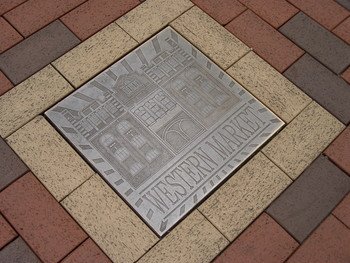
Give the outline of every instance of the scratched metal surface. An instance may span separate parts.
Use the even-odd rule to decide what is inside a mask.
[[[113,188],[159,236],[163,235],[221,183],[226,178],[233,175],[234,170],[251,155],[278,130],[283,126],[283,122],[202,53],[171,28],[168,27],[117,62],[47,111],[46,115],[57,128]]]

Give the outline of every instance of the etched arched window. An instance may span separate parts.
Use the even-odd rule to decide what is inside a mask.
[[[185,118],[181,119],[179,119],[173,123],[168,126],[165,130],[163,134],[163,138],[171,145],[174,150],[178,152],[179,151],[190,141],[198,134],[199,130],[199,129],[192,120]]]
[[[113,142],[117,141],[116,140],[115,137],[111,134],[107,133],[100,137],[99,142],[100,140],[101,145],[105,146],[103,147],[108,147],[113,144]]]

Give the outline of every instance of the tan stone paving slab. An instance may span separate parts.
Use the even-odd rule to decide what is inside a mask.
[[[70,85],[53,67],[49,65],[12,89],[2,96],[0,98],[0,136],[4,138],[12,133],[26,123],[45,110],[53,104],[72,91],[73,89]]]
[[[209,262],[227,246],[229,242],[199,211],[196,210],[176,227],[163,239],[158,243],[145,255],[137,263],[162,263],[166,262],[187,263],[197,263]]]
[[[170,24],[173,27],[182,35],[190,41],[190,42],[207,55],[222,68],[226,69],[236,61],[247,53],[250,49],[212,18],[197,7],[193,7]]]
[[[137,45],[137,42],[133,39],[115,23],[112,23],[64,55],[53,62],[54,67],[59,71],[76,87],[80,86],[80,85],[125,54],[130,50]]]
[[[60,200],[70,193],[77,187],[94,174],[94,172],[74,150],[42,116],[38,116],[7,138],[9,144],[56,199]]]
[[[275,198],[291,183],[290,178],[267,158],[262,153],[258,153],[245,165],[237,172],[198,208],[230,241],[234,240]]]
[[[291,82],[256,54],[254,52],[250,52],[226,71],[229,74],[239,82],[249,91],[287,123],[289,122],[297,115],[311,102],[311,98],[310,98]]]
[[[344,128],[345,126],[318,104],[313,101],[283,130],[267,145],[262,149],[263,153],[275,163],[293,179],[296,179],[304,170],[337,136]]]
[[[115,262],[121,262],[126,263],[135,261],[139,258],[153,245],[157,242],[158,238],[107,184],[96,174],[95,174],[66,198],[61,203],[105,253]]]
[[[192,2],[188,0],[147,0],[140,5],[129,12],[122,17],[117,20],[116,23],[135,39],[141,43],[184,12],[193,6]]]

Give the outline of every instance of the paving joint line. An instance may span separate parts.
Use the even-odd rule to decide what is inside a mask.
[[[283,35],[279,30],[279,29],[289,22],[291,20],[297,15],[301,12],[302,12],[301,10],[290,3],[288,2],[290,4],[298,10],[296,13],[283,23],[278,27],[274,29],[277,29],[275,30],[281,33]]]
[[[338,138],[347,127],[346,125],[345,127],[331,143],[323,150],[322,155],[326,158],[339,169],[347,175],[349,175],[350,177],[350,174],[341,167],[331,158],[327,155],[325,154],[325,150]],[[349,126],[350,128],[350,123]]]
[[[306,54],[307,54],[314,59],[319,63],[329,70],[330,72],[337,76],[339,76],[339,74],[335,72],[322,62],[318,60],[315,56],[311,54],[306,50],[299,45],[287,36],[280,31],[281,26],[277,31],[280,33],[289,40],[302,50],[304,51],[304,54],[303,54],[283,71],[283,73],[288,69],[301,58]],[[305,13],[301,11],[295,15],[295,16],[301,12],[303,13],[328,32],[330,33],[338,39],[347,44],[344,40],[340,38],[331,31],[325,27],[317,21]],[[347,69],[350,65],[350,63],[341,71],[343,72],[347,70]],[[294,16],[293,17],[294,19]]]
[[[76,187],[73,189],[67,194],[60,199],[60,201],[57,201],[63,206],[61,203],[72,194],[77,190],[84,184],[89,180],[96,174],[94,173]],[[73,147],[74,151],[76,150]],[[85,159],[84,162],[86,163]],[[80,154],[79,156],[81,157]]]
[[[26,38],[25,36],[21,34],[22,35],[24,39],[18,43],[18,44],[24,40],[28,38],[42,29],[55,21],[60,19],[62,17],[76,8],[89,1],[90,0],[85,0],[85,1],[76,6],[60,16],[57,17],[53,20],[49,20],[51,21],[43,25],[39,28],[34,31],[29,35]],[[22,5],[29,1],[29,0],[26,1],[20,4],[21,5]],[[60,21],[64,26],[68,28],[62,21]],[[9,12],[6,12],[6,13],[2,15],[3,18],[5,14]],[[17,8],[19,5],[14,8],[13,9]],[[11,24],[14,28],[15,28],[15,26]],[[80,41],[79,37],[77,37]]]
[[[23,39],[21,40],[17,43],[9,48],[8,48],[1,53],[2,54],[6,51],[10,49],[20,43],[27,38],[14,26],[16,25],[13,25],[4,15],[6,14],[1,15],[2,18],[14,29],[15,29],[15,30]]]
[[[57,262],[61,263],[64,260],[81,245],[87,240],[91,237],[85,232],[85,229],[84,231],[87,235],[88,236],[79,243],[65,255],[62,259]],[[81,227],[80,224],[79,226]]]
[[[269,141],[285,128],[303,109],[304,111],[304,108],[294,117],[288,122],[286,121],[278,114],[263,102],[261,100],[258,96],[258,95],[253,94],[249,89],[245,87],[247,85],[245,85],[240,81],[236,79],[234,75],[229,74],[228,70],[246,56],[251,52],[252,52],[260,58],[265,62],[268,63],[256,53],[252,50],[250,50],[242,57],[233,64],[225,71],[223,71],[227,74],[239,84],[250,94],[258,100],[262,105],[268,109],[273,113],[285,123],[281,128],[281,129],[276,132],[273,137],[270,138],[267,142]],[[275,70],[285,78],[287,78],[275,69],[273,70]],[[296,86],[299,90],[305,94],[305,93]],[[269,64],[268,64],[268,65],[272,66]]]
[[[0,15],[1,16],[3,17],[4,15],[16,8],[22,5],[28,1],[30,0],[27,0],[23,2],[16,5],[10,9],[8,10],[4,13]]]
[[[337,28],[335,27],[337,27],[350,17],[350,13],[349,12],[348,16],[347,16],[337,24],[330,30],[328,28],[329,31],[335,35],[339,38],[335,33],[333,33],[333,30]],[[344,39],[343,41],[345,42]]]
[[[36,71],[32,73],[25,79],[16,84],[14,84],[7,74],[5,72],[1,71],[13,85],[13,87],[9,89],[6,93],[13,89],[17,86],[21,84],[36,74],[40,71],[42,70],[49,65],[53,66],[53,64],[52,63],[63,56],[70,51],[75,48],[82,43],[79,39],[79,38],[77,39],[81,42],[67,50],[66,52],[58,57],[53,59],[52,61],[38,69]],[[12,48],[23,42],[23,41],[27,39],[27,37],[20,42],[16,44],[17,45],[10,47]],[[55,68],[56,72],[57,70],[60,74],[60,72]],[[8,48],[5,52],[9,50]],[[68,29],[65,25],[64,26]],[[74,87],[73,84],[72,87]],[[1,94],[0,98],[2,96]],[[69,83],[71,84],[70,81]],[[60,75],[62,75],[61,73]]]
[[[338,221],[348,229],[350,230],[350,227],[345,224],[341,219],[334,214],[333,213],[334,210],[333,210],[330,215],[334,216]]]
[[[246,227],[245,230],[242,231],[235,239],[235,240],[232,241],[234,242],[248,227],[259,217],[257,217],[249,224],[250,225]],[[245,54],[239,59],[230,66],[227,68],[229,68],[236,63],[251,51],[252,49]],[[306,104],[305,108],[302,109],[289,123],[301,113],[312,101],[307,105]],[[93,176],[93,175],[91,176],[76,188],[70,193],[74,192],[78,187],[79,187]],[[305,54],[309,54],[306,52],[301,56],[286,69],[286,70],[297,61]],[[60,75],[64,77],[67,81],[67,82],[71,84],[61,73],[62,72],[59,72],[54,66],[55,70],[57,70],[58,71]],[[159,239],[148,251],[154,246],[161,240],[163,239]],[[223,252],[224,251],[226,250],[224,248],[217,256]],[[197,209],[197,211],[198,211],[207,219],[202,213],[202,212]],[[217,229],[215,226],[215,225],[212,224],[212,221],[211,223],[209,219],[207,220]],[[319,226],[319,225],[312,231],[312,232],[316,230]],[[126,32],[132,39],[135,39],[131,36]],[[144,255],[148,252],[146,252],[139,258],[143,257],[143,255]],[[294,254],[294,253],[298,248],[296,248],[294,252],[291,255]],[[144,42],[139,43],[141,42],[135,41],[140,44]],[[289,186],[288,186],[285,190],[281,192],[281,193],[285,191]],[[283,130],[286,126],[287,128],[288,123],[284,128],[283,126]],[[336,217],[337,219],[343,223],[343,222]],[[124,31],[126,31],[123,28],[121,29]],[[101,30],[103,29],[100,29],[100,30],[96,32],[96,33],[100,31]],[[128,53],[130,52],[127,52],[127,53],[122,56],[124,56]],[[76,89],[76,88],[72,85],[74,88],[75,91]],[[69,195],[71,194],[69,194],[65,197],[63,198],[65,198]],[[225,235],[223,235],[226,239],[227,239]],[[68,255],[72,252],[70,252],[66,255]],[[292,178],[292,183],[290,185],[293,183],[293,179]],[[186,13],[189,9],[185,11]],[[330,33],[331,31],[327,29]],[[132,50],[135,48],[136,48],[138,47],[134,47]],[[279,166],[275,164],[277,167]],[[307,238],[309,237],[305,238],[305,241]],[[230,245],[230,242],[228,239],[229,243]],[[285,76],[282,77],[286,78]],[[191,6],[190,10],[192,8]],[[242,14],[244,12],[243,10]],[[151,35],[150,39],[152,37]],[[335,73],[332,71],[331,71],[331,72]],[[23,127],[25,125],[24,123]],[[332,214],[332,213],[333,212],[329,213]],[[327,218],[329,216],[328,214]],[[75,249],[74,247],[73,251]],[[68,51],[65,53],[66,54]],[[265,61],[264,58],[263,60]],[[268,62],[267,63],[270,65]],[[272,159],[271,161],[273,162]],[[283,171],[282,168],[281,170]],[[221,233],[220,230],[219,232]],[[84,242],[86,239],[83,241]],[[72,10],[74,10],[73,8]],[[146,41],[145,39],[144,41]],[[83,43],[82,41],[81,43]],[[10,136],[9,134],[8,136]],[[261,150],[260,152],[262,152]],[[323,154],[322,152],[321,154]],[[20,176],[19,178],[21,178]],[[333,216],[335,216],[334,214]],[[170,25],[170,22],[169,23]],[[63,202],[63,199],[62,200]]]
[[[16,227],[13,226],[15,225],[12,225],[6,216],[2,213],[2,215],[5,219],[6,221],[10,223],[10,224],[13,228],[15,231],[17,235],[13,240],[5,245],[0,251],[4,249],[4,248],[8,246],[14,241],[19,238],[21,238],[24,243],[25,243],[34,255],[41,261],[42,261],[41,257],[39,257],[39,255],[26,240],[23,236],[22,237]],[[39,182],[41,183],[40,180]]]
[[[284,262],[287,262],[297,251],[298,250],[302,247],[304,243],[308,241],[312,234],[318,230],[322,223],[323,224],[330,216],[334,216],[338,222],[339,222],[344,225],[342,221],[341,221],[336,217],[332,214],[332,213],[334,209],[329,213],[322,219],[320,223],[318,223],[312,231],[304,238],[302,242],[299,242],[299,241],[295,239],[293,235],[291,235],[300,245],[294,250]],[[285,229],[288,233],[290,232]],[[337,206],[336,204],[335,208]],[[273,218],[272,215],[271,217]],[[274,220],[277,222],[275,219]],[[347,225],[346,227],[348,228]]]
[[[205,214],[201,212],[199,208],[200,206],[200,205],[194,210],[193,211],[197,210],[213,227],[226,239],[227,242],[228,240],[228,245],[226,247],[231,243],[233,242],[227,237],[212,221],[206,216],[205,215]],[[213,193],[213,194],[221,188],[219,186]],[[233,174],[230,178],[233,176],[234,176]],[[224,248],[222,251],[225,250]],[[206,200],[208,199],[207,197]],[[204,203],[203,201],[202,204]],[[222,184],[221,186],[223,186]]]

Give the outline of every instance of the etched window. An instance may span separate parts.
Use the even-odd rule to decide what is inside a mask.
[[[112,114],[114,114],[119,111],[118,107],[116,106],[118,105],[116,101],[113,100],[109,103],[105,104],[105,106],[104,106],[107,111]]]
[[[71,113],[65,110],[62,114],[64,114],[64,115],[69,122],[74,122],[76,120]]]
[[[82,128],[86,131],[89,132],[95,128],[88,122],[88,121],[84,119],[85,120],[82,120],[80,124],[81,124]]]
[[[179,53],[176,53],[175,56],[176,59],[182,63],[187,59],[181,54]]]
[[[133,175],[137,174],[137,173],[143,169],[143,165],[141,163],[137,162],[133,163],[130,167],[130,173]]]
[[[160,154],[158,150],[157,149],[153,149],[151,150],[150,150],[146,153],[145,157],[149,163],[150,162],[151,162],[157,158]]]
[[[211,105],[209,104],[205,104],[207,105],[203,105],[202,110],[204,116],[208,116],[213,112],[215,108]]]
[[[186,86],[182,87],[180,91],[181,91],[182,95],[186,98],[189,103],[196,103],[200,100],[200,96],[197,93]]]
[[[168,53],[167,52],[163,52],[165,53],[161,54],[161,56],[163,59],[167,57],[168,57]]]
[[[122,147],[117,149],[116,150],[114,154],[117,159],[121,162],[125,160],[129,157],[130,154],[126,147]]]
[[[138,135],[134,136],[131,140],[131,143],[134,147],[139,148],[141,148],[146,142],[146,140],[144,136],[140,135]]]
[[[97,128],[102,122],[101,119],[94,113],[93,113],[89,115],[88,118]]]
[[[181,65],[172,57],[167,60],[167,61],[170,65],[171,66],[174,68],[175,68],[179,65]]]
[[[154,72],[158,78],[161,78],[165,76],[165,75],[158,67],[157,70],[156,68]]]
[[[105,121],[110,118],[110,116],[107,111],[103,108],[98,108],[100,109],[96,110],[97,114],[99,115],[101,119]]]
[[[83,115],[87,116],[88,115],[93,111],[89,108],[86,108],[82,110]]]
[[[142,84],[137,80],[126,80],[122,89],[127,95],[131,95],[136,91],[140,88],[138,87]]]
[[[167,63],[163,62],[160,66],[162,70],[168,74],[173,70]]]
[[[226,101],[229,97],[228,95],[221,91],[219,89],[215,84],[211,83],[205,78],[201,75],[198,75],[194,80],[206,93],[210,95],[210,97],[214,100],[217,105],[219,105]]]
[[[122,134],[125,134],[132,126],[128,121],[124,121],[120,122],[117,126],[117,130]]]

